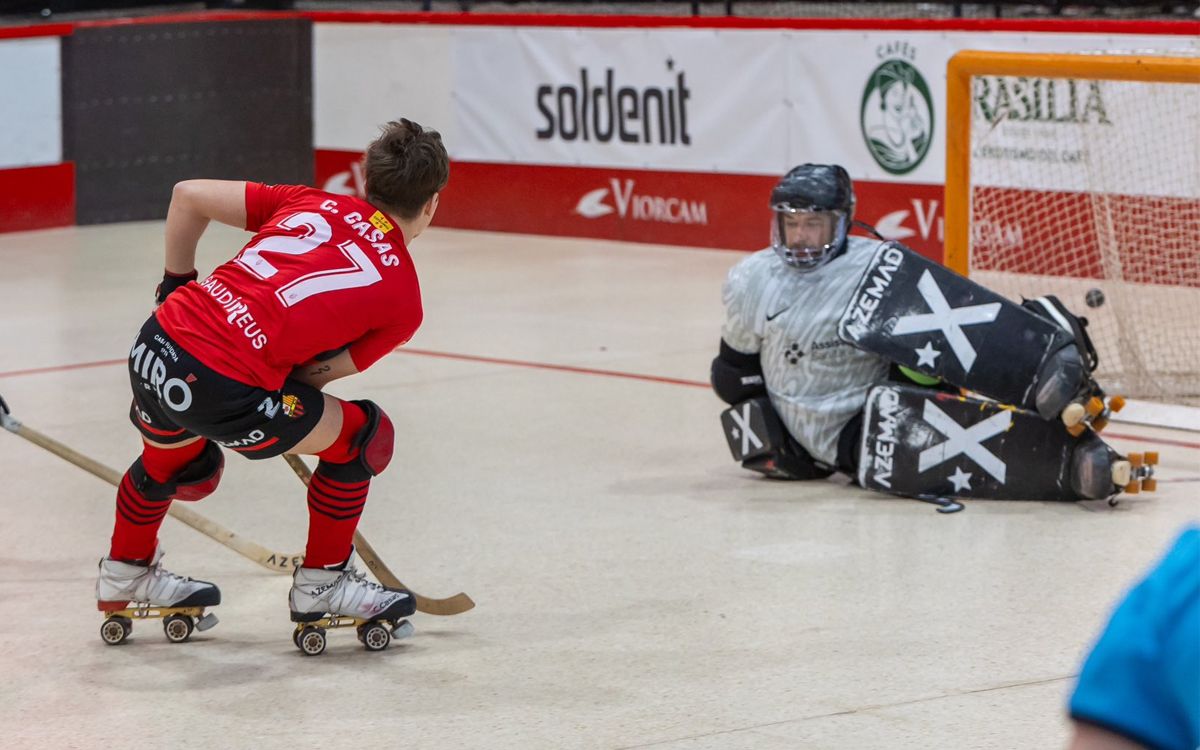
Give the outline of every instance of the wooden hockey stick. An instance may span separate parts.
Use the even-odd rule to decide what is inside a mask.
[[[240,536],[180,503],[173,502],[168,511],[169,515],[265,568],[278,573],[291,573],[303,560],[303,554],[288,554],[270,550]],[[27,426],[11,417],[6,404],[0,398],[0,426],[12,433],[52,453],[114,486],[119,486],[122,474]]]
[[[417,611],[427,614],[442,616],[458,615],[471,609],[476,605],[466,593],[461,592],[450,597],[440,599],[424,597],[403,584],[382,561],[374,549],[360,532],[355,530],[354,539],[357,552],[365,564],[382,584],[389,587],[405,589],[414,597]],[[307,487],[313,475],[304,460],[297,455],[285,454],[283,458]]]

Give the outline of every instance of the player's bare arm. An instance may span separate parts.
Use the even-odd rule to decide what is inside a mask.
[[[247,184],[243,181],[233,181],[198,179],[179,182],[174,187],[165,226],[165,269],[169,274],[181,276],[189,274],[194,270],[196,249],[199,240],[211,220],[244,229],[246,221],[245,193]]]

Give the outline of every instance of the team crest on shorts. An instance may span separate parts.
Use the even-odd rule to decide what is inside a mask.
[[[286,394],[282,396],[282,409],[286,416],[293,419],[303,416],[304,412],[303,405],[298,396],[291,394]]]

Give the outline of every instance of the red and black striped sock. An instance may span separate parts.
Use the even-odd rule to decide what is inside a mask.
[[[158,532],[172,500],[155,490],[159,484],[165,484],[196,459],[205,447],[205,440],[199,440],[183,447],[171,449],[145,444],[141,458],[127,470],[118,486],[114,527],[109,556],[114,559],[132,562],[148,560],[154,553]]]
[[[356,438],[367,422],[367,414],[362,408],[351,402],[341,401],[342,413],[342,425],[338,436],[331,445],[317,455],[319,462],[311,480],[307,494],[310,519],[305,561],[305,567],[322,567],[338,565],[348,559],[353,543],[353,536],[365,503],[371,475],[360,467],[357,458],[359,454]]]
[[[309,567],[328,567],[343,563],[349,556],[353,542],[353,537],[366,502],[370,481],[339,481],[329,477],[320,463],[312,478],[308,489],[309,527],[304,566]]]

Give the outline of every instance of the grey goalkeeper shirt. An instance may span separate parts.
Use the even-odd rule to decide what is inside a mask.
[[[769,248],[745,257],[730,270],[722,293],[727,316],[721,335],[727,344],[741,353],[759,354],[766,387],[772,404],[792,436],[816,459],[832,466],[836,461],[838,435],[849,420],[864,407],[868,389],[885,378],[889,365],[887,360],[854,348],[837,337],[837,323],[880,242],[870,239],[851,236],[846,253],[807,274],[787,265]]]

